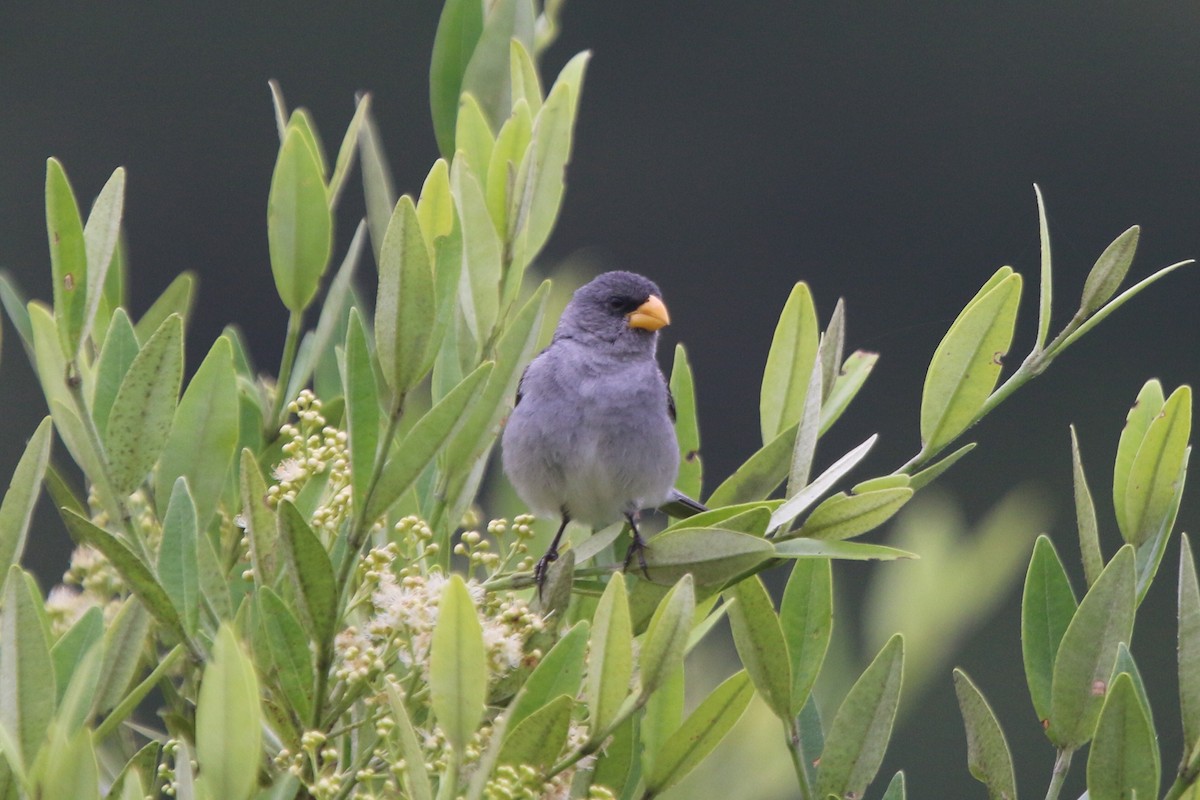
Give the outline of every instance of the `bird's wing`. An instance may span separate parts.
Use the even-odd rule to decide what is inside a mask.
[[[514,403],[514,410],[519,404],[523,396],[523,387],[526,375],[527,375],[530,365],[527,365],[525,369],[522,372],[521,378],[519,380]]]
[[[667,499],[659,508],[673,518],[680,519],[691,517],[708,510],[704,504],[691,498],[677,490],[673,489]]]
[[[669,417],[673,423],[676,421],[677,413],[675,401],[672,393],[668,385],[667,392],[667,409]]]

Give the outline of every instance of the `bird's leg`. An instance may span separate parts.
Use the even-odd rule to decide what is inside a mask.
[[[628,571],[634,555],[636,553],[640,567],[644,575],[649,579],[648,568],[644,553],[646,544],[640,535],[637,524],[637,512],[626,512],[625,517],[632,531],[632,540],[626,554],[623,565],[623,571]]]
[[[541,588],[544,583],[549,565],[558,559],[558,547],[564,532],[570,520],[568,512],[564,509],[562,513],[562,521],[547,551],[534,567],[534,577],[540,596]]]

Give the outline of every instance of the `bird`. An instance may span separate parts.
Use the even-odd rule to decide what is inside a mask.
[[[646,574],[645,544],[637,525],[640,511],[669,504],[673,516],[690,516],[707,508],[674,489],[680,458],[674,425],[675,404],[655,356],[660,330],[671,321],[657,284],[642,275],[625,271],[605,272],[575,291],[561,317],[550,344],[530,362],[519,381],[514,408],[502,434],[502,467],[521,500],[539,515],[559,516],[561,523],[545,555],[536,564],[533,577],[540,588],[550,563],[556,560],[563,533],[571,520],[597,528],[625,518],[633,535],[623,566],[627,571],[634,555]]]

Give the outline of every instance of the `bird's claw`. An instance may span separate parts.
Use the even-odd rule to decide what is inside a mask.
[[[645,557],[646,544],[640,535],[635,532],[625,557],[622,570],[627,573],[635,553],[638,559],[638,564],[644,576],[649,580],[648,566]]]
[[[547,576],[549,565],[558,559],[558,554],[556,550],[549,550],[536,564],[533,571],[534,578],[538,591],[538,595],[540,599]]]

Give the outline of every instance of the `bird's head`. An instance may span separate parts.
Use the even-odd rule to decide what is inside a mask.
[[[577,339],[598,339],[618,345],[621,351],[636,352],[655,349],[658,330],[669,324],[669,316],[657,284],[640,275],[622,270],[602,274],[575,292],[560,321],[556,336]]]

